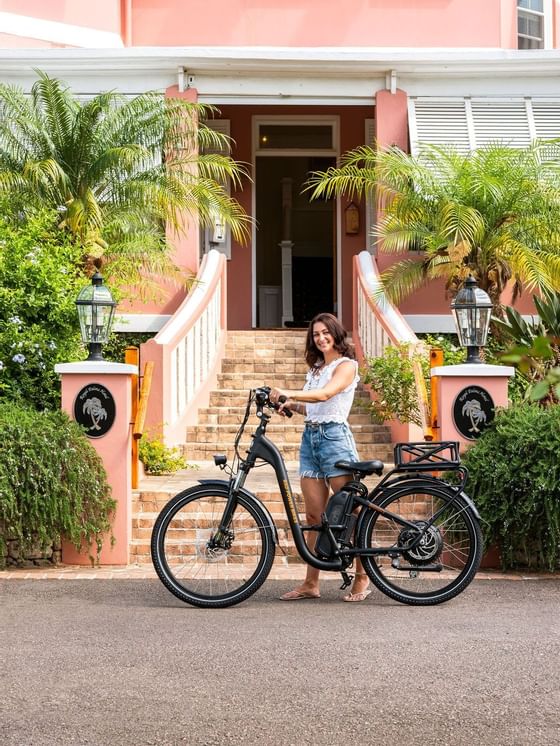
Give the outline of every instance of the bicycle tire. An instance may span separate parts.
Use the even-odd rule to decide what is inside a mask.
[[[412,551],[412,557],[399,552],[390,557],[386,555],[362,556],[364,569],[374,585],[387,596],[404,604],[417,605],[434,605],[450,600],[462,592],[473,579],[480,565],[483,545],[482,534],[477,517],[466,500],[459,495],[454,504],[446,509],[423,540],[424,545]],[[431,518],[454,493],[448,485],[417,481],[413,487],[405,484],[391,488],[375,500],[375,504],[392,513],[421,524]],[[358,546],[363,549],[386,546],[396,546],[405,539],[403,527],[386,516],[369,509],[364,515],[359,527]]]
[[[218,608],[232,606],[245,600],[258,590],[270,572],[275,554],[273,527],[259,504],[248,495],[240,495],[230,526],[232,532],[231,545],[225,549],[210,548],[208,542],[218,527],[228,496],[227,487],[197,485],[178,494],[165,505],[154,524],[151,541],[152,562],[158,576],[167,589],[183,602],[199,607]]]

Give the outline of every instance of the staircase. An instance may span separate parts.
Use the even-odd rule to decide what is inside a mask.
[[[244,414],[250,388],[266,385],[289,389],[303,389],[307,368],[304,358],[305,331],[301,330],[256,331],[230,331],[216,391],[211,392],[209,406],[199,410],[198,424],[188,428],[183,452],[188,462],[200,462],[201,470],[182,473],[182,477],[169,478],[164,489],[156,479],[145,478],[142,489],[134,494],[131,562],[150,562],[149,544],[153,522],[160,509],[174,493],[202,478],[223,477],[213,464],[213,454],[226,454],[230,463],[234,454],[233,443]],[[378,458],[386,462],[392,461],[392,446],[388,427],[372,424],[368,410],[370,396],[359,383],[349,421],[361,460]],[[288,525],[274,475],[269,467],[253,470],[246,485],[266,504],[274,519],[279,531],[280,544],[285,554],[278,550],[276,561],[286,564],[298,558],[287,529]],[[267,435],[279,448],[288,466],[290,481],[295,492],[299,491],[297,463],[304,418],[295,414],[291,419],[274,416],[267,429]],[[253,416],[249,419],[240,447],[242,455],[247,448],[257,420]],[[299,499],[298,508],[303,512],[303,502]],[[207,462],[212,462],[211,471],[208,475]],[[253,486],[253,475],[257,476],[257,487]]]

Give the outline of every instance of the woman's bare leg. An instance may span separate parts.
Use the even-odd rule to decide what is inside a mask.
[[[321,515],[325,510],[329,495],[329,488],[324,479],[320,479],[301,477],[301,487],[306,509],[306,521],[308,525],[316,525],[321,523]],[[307,590],[319,590],[319,570],[307,565],[306,577],[302,586]],[[305,532],[306,543],[311,550],[313,550],[318,532]]]
[[[357,557],[356,560],[356,566],[355,575],[350,592],[352,594],[356,594],[364,592],[369,587],[369,579],[364,570],[361,560]],[[330,484],[331,488],[334,493],[341,489],[352,478],[347,476],[331,477]]]
[[[329,489],[327,484],[324,479],[319,479],[306,477],[302,477],[300,482],[305,505],[307,525],[320,524],[321,520],[321,515],[325,509],[329,494]],[[298,586],[292,591],[286,594],[281,598],[284,600],[291,600],[290,595],[293,599],[299,594],[319,595],[319,571],[307,564],[306,577],[302,584]],[[310,549],[313,549],[317,534],[317,532],[305,532],[305,539]]]

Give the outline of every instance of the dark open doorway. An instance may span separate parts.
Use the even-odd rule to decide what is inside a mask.
[[[334,164],[334,158],[301,156],[268,156],[256,158],[256,218],[257,222],[256,243],[257,323],[259,328],[284,327],[305,327],[317,312],[336,312],[336,243],[335,200],[310,200],[309,192],[302,191],[310,172],[325,169]]]

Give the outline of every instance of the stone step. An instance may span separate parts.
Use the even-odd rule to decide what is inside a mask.
[[[222,361],[222,373],[227,374],[264,374],[269,375],[271,370],[275,371],[275,375],[281,375],[286,373],[293,374],[297,374],[304,377],[308,369],[306,363],[298,357],[279,356],[278,358],[272,359],[263,357],[257,359],[244,357],[239,359],[225,358]]]
[[[177,484],[174,490],[151,490],[144,488],[135,492],[133,498],[132,537],[131,548],[131,562],[140,563],[151,563],[150,542],[154,523],[159,513],[177,489]],[[285,509],[278,489],[260,488],[252,490],[269,511],[278,532],[279,542],[276,552],[277,560],[284,563],[294,561],[301,561],[295,548]],[[304,502],[299,492],[294,491],[296,505],[301,521],[305,521]],[[379,478],[371,477],[366,480],[367,487],[371,490]],[[208,467],[202,473],[202,478],[208,478],[212,470]],[[295,489],[294,467],[290,468],[292,485]],[[180,530],[189,530],[190,526],[185,524]],[[247,554],[252,557],[250,545],[248,545]],[[188,480],[189,486],[194,483],[192,476]],[[266,482],[271,480],[270,473]]]
[[[202,424],[186,428],[186,443],[199,442],[204,439],[213,442],[217,440],[226,440],[228,436],[233,440],[239,428],[236,424]],[[300,416],[297,422],[292,423],[296,416],[290,419],[278,417],[278,424],[273,422],[267,426],[267,435],[274,442],[299,442],[304,428],[303,420]],[[366,424],[354,424],[351,429],[356,443],[365,443],[369,442],[384,443],[390,443],[390,435],[388,430],[384,425]],[[247,426],[242,441],[250,442],[251,428]]]
[[[276,355],[283,351],[292,356],[299,356],[303,361],[305,352],[305,344],[304,340],[291,340],[287,338],[283,340],[273,340],[269,342],[266,338],[264,339],[233,341],[228,340],[225,347],[225,353],[227,357],[233,357],[237,355],[249,355],[257,353],[261,356],[267,356]]]
[[[246,390],[250,388],[257,388],[263,386],[268,386],[286,389],[302,389],[305,382],[305,377],[303,374],[289,373],[279,373],[269,366],[268,370],[260,373],[255,372],[239,373],[219,373],[217,377],[219,389]]]
[[[229,388],[221,388],[210,392],[209,403],[210,407],[226,407],[229,409],[237,407],[245,407],[248,399],[250,389],[255,387],[248,384],[244,390]],[[355,394],[354,400],[353,411],[368,411],[370,404],[370,399],[369,395],[365,389],[358,387]],[[262,382],[258,385],[263,385]],[[303,387],[303,381],[301,387]]]
[[[231,440],[211,443],[189,443],[184,445],[181,450],[187,461],[207,461],[212,459],[215,454],[225,454],[230,462],[233,457],[233,446]],[[369,443],[357,443],[358,453],[361,460],[367,460],[380,459],[386,462],[393,461],[393,449],[390,443],[382,444],[367,442]],[[282,444],[280,450],[285,460],[297,460],[299,456],[299,441],[296,443]],[[249,445],[249,441],[244,444],[242,440],[239,453],[244,457]]]
[[[221,407],[215,406],[213,407],[203,408],[199,409],[199,424],[214,424],[212,425],[240,424],[243,418],[245,411],[245,407]],[[348,419],[351,426],[362,424],[372,424],[370,415],[366,412],[357,411],[351,413]],[[296,418],[301,421],[301,416],[295,415]]]
[[[283,351],[289,356],[304,360],[305,350],[305,345],[303,340],[300,341],[296,339],[292,341],[286,340],[269,343],[265,340],[260,339],[252,342],[245,341],[242,343],[232,343],[228,340],[226,343],[224,350],[225,357],[232,358],[240,356],[268,358],[272,356],[279,356]]]

